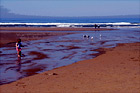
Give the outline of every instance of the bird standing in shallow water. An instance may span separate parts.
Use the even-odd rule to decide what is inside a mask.
[[[90,38],[93,39],[93,37]]]
[[[87,35],[83,35],[84,38],[89,38],[91,36]]]
[[[100,41],[102,36],[100,33]]]
[[[83,35],[84,38],[86,38],[86,35]]]
[[[91,36],[87,35],[85,36],[88,38]]]

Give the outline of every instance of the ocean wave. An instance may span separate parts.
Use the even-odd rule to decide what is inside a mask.
[[[115,23],[0,23],[0,27],[21,27],[19,26],[28,27],[95,27],[95,24],[100,26],[101,27],[123,27],[129,26],[133,27],[131,26],[135,27],[133,26],[138,27],[140,27],[140,23],[136,23],[122,22],[117,22]]]

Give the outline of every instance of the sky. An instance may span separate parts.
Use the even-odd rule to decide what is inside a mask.
[[[0,0],[1,11],[7,12],[13,14],[25,15],[42,16],[79,16],[106,16],[123,15],[133,15],[140,14],[140,0]]]

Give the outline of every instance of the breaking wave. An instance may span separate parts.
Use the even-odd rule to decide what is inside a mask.
[[[94,27],[95,25],[95,24],[100,26],[101,27],[133,27],[140,28],[140,23],[136,23],[122,22],[117,22],[115,23],[0,23],[0,27]]]

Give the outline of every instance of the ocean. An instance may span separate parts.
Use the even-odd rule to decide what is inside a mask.
[[[34,26],[39,27],[94,27],[95,24],[100,25],[102,27],[140,27],[140,18],[138,17],[125,17],[121,16],[123,17],[45,17],[29,18],[1,18],[0,23],[0,27],[8,27],[6,26],[11,27],[12,26],[20,27],[18,26],[22,27],[20,26],[26,27],[26,26],[30,27]]]

